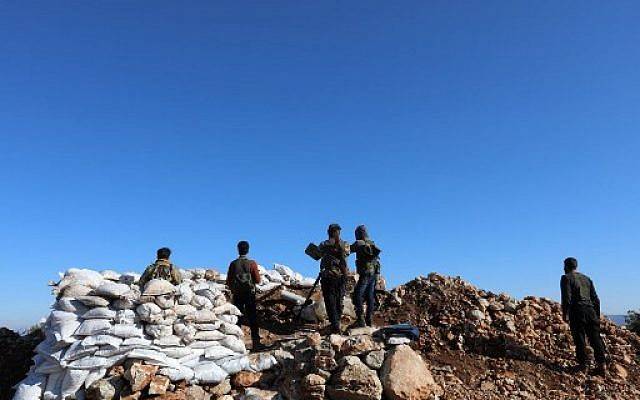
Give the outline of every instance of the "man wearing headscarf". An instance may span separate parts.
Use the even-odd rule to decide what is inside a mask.
[[[356,240],[351,246],[351,252],[356,253],[356,270],[359,276],[354,292],[354,302],[357,319],[353,326],[354,327],[372,326],[372,319],[375,306],[375,291],[376,285],[380,271],[380,266],[379,255],[381,251],[369,237],[367,229],[364,225],[359,225],[355,231],[355,236]],[[367,306],[366,315],[364,312],[364,305],[365,301]]]

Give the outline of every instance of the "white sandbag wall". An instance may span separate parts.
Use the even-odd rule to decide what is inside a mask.
[[[106,375],[108,369],[127,360],[141,360],[148,364],[159,365],[158,374],[164,375],[173,381],[185,380],[191,383],[217,383],[242,370],[255,371],[273,367],[276,362],[272,356],[261,357],[258,363],[255,357],[248,358],[243,339],[243,332],[236,324],[241,312],[227,300],[221,274],[212,275],[203,269],[183,270],[184,282],[176,287],[164,280],[152,280],[141,290],[137,284],[140,275],[131,273],[121,274],[111,271],[98,272],[85,269],[69,269],[52,289],[57,299],[45,324],[45,340],[37,346],[33,365],[27,378],[18,385],[14,400],[50,400],[83,399],[85,387]]]

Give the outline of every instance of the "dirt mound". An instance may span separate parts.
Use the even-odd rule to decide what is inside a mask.
[[[559,399],[582,398],[632,399],[640,398],[640,371],[637,358],[640,351],[640,337],[606,320],[602,320],[602,333],[611,361],[611,368],[605,378],[590,377],[582,373],[573,373],[572,368],[575,363],[573,343],[568,325],[562,321],[561,308],[558,303],[545,298],[529,297],[519,301],[505,294],[496,294],[479,289],[459,278],[445,277],[434,273],[426,277],[418,278],[387,293],[382,299],[381,311],[377,315],[377,323],[384,324],[409,321],[420,328],[422,335],[418,346],[431,363],[436,380],[444,387],[444,399],[466,398],[471,399]]]

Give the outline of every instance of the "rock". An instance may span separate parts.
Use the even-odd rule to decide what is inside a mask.
[[[255,388],[247,388],[244,393],[240,398],[240,400],[274,400],[280,397],[277,391],[264,390]]]
[[[212,388],[208,391],[212,394],[211,395],[219,397],[220,396],[225,395],[231,392],[232,387],[229,379],[225,379],[225,380]]]
[[[382,348],[381,344],[373,340],[371,336],[360,335],[362,336],[353,336],[346,339],[342,344],[340,349],[340,353],[344,356],[355,355],[359,355],[373,350],[377,350]]]
[[[210,400],[211,396],[209,393],[205,392],[203,388],[199,386],[188,386],[185,390],[185,400]]]
[[[240,371],[231,378],[231,386],[238,388],[244,388],[252,386],[258,382],[259,382],[263,374],[260,372]]]
[[[300,386],[300,398],[307,400],[324,400],[325,398],[326,379],[319,375],[313,374],[309,374],[302,379]]]
[[[385,351],[381,349],[379,350],[375,350],[371,351],[364,357],[364,361],[366,365],[373,369],[377,370],[381,368],[384,362],[385,356]]]
[[[326,388],[330,398],[334,400],[380,400],[382,397],[382,385],[375,371],[371,370],[358,358],[354,356],[347,356],[341,360],[338,369],[331,378]]]
[[[87,400],[111,400],[115,398],[116,394],[116,389],[109,379],[99,379],[92,384],[86,390],[85,396]]]
[[[132,392],[140,391],[147,387],[150,383],[156,373],[158,369],[158,366],[152,365],[146,365],[138,363],[134,363],[125,373],[125,378],[129,381],[131,388]]]
[[[329,337],[329,342],[335,351],[339,351],[347,338],[341,335],[335,334],[331,334]]]
[[[611,369],[612,373],[624,380],[626,380],[628,376],[628,372],[626,368],[625,368],[621,365],[617,363],[614,363]]]
[[[149,395],[158,395],[165,394],[169,386],[170,382],[169,378],[161,375],[155,375],[152,379],[149,385],[149,389],[148,391]]]
[[[428,367],[422,358],[407,345],[400,345],[389,351],[383,365],[381,372],[381,378],[385,396],[389,400],[402,400],[427,399],[436,388],[436,384]]]
[[[377,331],[377,328],[373,327],[366,326],[366,327],[357,328],[353,328],[348,330],[348,334],[351,336],[355,336],[364,335],[372,336],[375,331]]]
[[[468,314],[469,318],[476,321],[481,321],[485,319],[485,313],[478,309],[473,309],[475,310],[471,310]]]
[[[346,296],[344,297],[343,306],[344,304],[343,312],[343,316],[346,316],[351,318],[354,319],[356,318],[355,307],[352,301],[350,296]]]
[[[306,343],[310,346],[314,347],[319,345],[321,343],[322,339],[321,335],[317,332],[313,332],[306,337]]]

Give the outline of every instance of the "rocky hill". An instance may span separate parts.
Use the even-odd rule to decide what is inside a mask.
[[[603,336],[610,355],[610,369],[604,378],[573,372],[574,360],[572,341],[568,326],[562,321],[559,304],[544,298],[528,297],[520,300],[479,289],[461,279],[434,274],[416,279],[391,291],[378,290],[379,308],[374,316],[377,327],[409,321],[422,332],[419,340],[380,337],[374,329],[349,330],[342,335],[320,335],[326,317],[319,292],[313,295],[314,303],[302,310],[303,322],[294,321],[312,281],[281,265],[273,270],[260,270],[265,278],[259,292],[262,340],[272,347],[264,353],[243,355],[244,349],[236,344],[231,336],[242,339],[248,344],[248,335],[232,329],[234,311],[224,299],[223,276],[213,271],[188,272],[189,282],[168,295],[166,287],[159,293],[146,293],[135,285],[135,277],[109,273],[104,278],[111,284],[85,282],[78,286],[54,286],[58,297],[56,308],[72,306],[70,295],[89,301],[78,315],[74,330],[66,333],[60,345],[66,354],[52,353],[61,365],[45,364],[53,371],[83,369],[87,359],[109,354],[111,365],[101,364],[72,385],[78,391],[68,392],[70,383],[58,374],[59,388],[49,379],[27,379],[16,400],[58,399],[63,385],[69,397],[103,400],[118,398],[133,400],[150,397],[164,400],[257,399],[330,399],[334,400],[467,399],[640,399],[640,337],[603,319]],[[22,375],[27,368],[26,361],[41,338],[23,338],[8,334],[3,336],[3,346],[19,349],[15,371]],[[94,339],[80,328],[84,321],[107,320]],[[348,300],[343,323],[352,323],[352,307]],[[8,391],[7,383],[15,383],[15,374],[2,382],[3,398]],[[149,304],[161,304],[162,313],[154,316],[155,307]],[[131,323],[136,329],[113,328]],[[122,340],[124,331],[133,337]],[[193,315],[210,320],[195,321]],[[106,296],[106,303],[93,298]],[[85,325],[85,330],[95,326],[93,322]],[[119,311],[135,309],[133,314]]]

